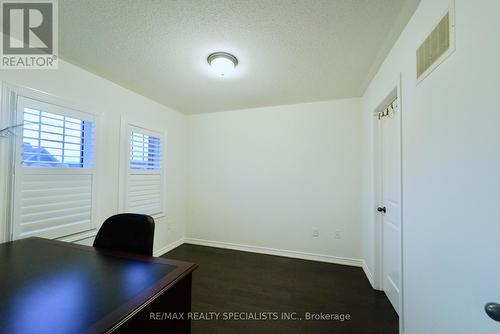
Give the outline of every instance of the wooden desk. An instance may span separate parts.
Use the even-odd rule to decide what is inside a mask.
[[[0,333],[16,334],[111,333],[190,333],[190,320],[150,320],[150,312],[181,312],[185,314],[191,310],[191,272],[197,268],[196,264],[159,258],[145,257],[109,251],[99,251],[91,247],[38,238],[31,238],[0,244]]]

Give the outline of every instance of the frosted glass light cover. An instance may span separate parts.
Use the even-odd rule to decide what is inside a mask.
[[[214,71],[216,73],[221,76],[225,76],[229,74],[233,71],[235,67],[235,63],[231,60],[225,57],[219,57],[212,60],[211,59],[210,65]]]

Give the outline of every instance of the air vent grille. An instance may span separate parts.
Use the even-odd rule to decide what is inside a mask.
[[[434,64],[438,65],[437,61],[450,49],[450,13],[448,12],[424,41],[417,50],[417,78],[420,78],[424,74],[431,71]]]

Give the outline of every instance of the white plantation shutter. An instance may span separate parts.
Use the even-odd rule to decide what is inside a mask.
[[[137,129],[131,129],[130,134],[131,137],[130,142],[130,169],[137,170],[161,170],[161,141],[160,139],[161,135],[148,132],[150,134],[145,134],[143,129],[141,130]]]
[[[57,237],[71,234],[87,230],[91,228],[92,208],[92,175],[47,175],[43,174],[35,175],[26,174],[23,179],[21,194],[20,221],[19,232],[19,236],[41,235]]]
[[[159,133],[134,126],[128,125],[127,130],[128,147],[127,154],[126,192],[124,209],[128,212],[146,214],[157,217],[163,214],[163,169],[162,152],[164,143],[163,136]]]
[[[15,151],[13,221],[13,240],[33,236],[40,236],[50,238],[57,238],[93,229],[94,192],[95,172],[93,166],[94,116],[83,112],[23,97],[18,97],[17,106],[17,121],[25,124],[18,132]]]
[[[158,215],[162,213],[161,204],[162,191],[161,188],[161,176],[157,174],[140,174],[136,173],[130,173],[129,178],[129,188],[127,201],[129,212],[146,214],[151,215]]]
[[[93,123],[75,118],[30,108],[25,103],[23,110],[23,149],[22,164],[23,166],[67,168],[79,168],[92,166],[94,128]],[[64,109],[58,112],[65,113]]]

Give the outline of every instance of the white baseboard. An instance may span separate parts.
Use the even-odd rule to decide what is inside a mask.
[[[249,252],[270,255],[322,262],[345,265],[359,267],[363,268],[366,275],[372,286],[373,286],[373,276],[366,264],[364,260],[320,254],[287,250],[271,248],[259,246],[254,246],[216,241],[207,240],[192,238],[181,238],[159,249],[154,251],[153,256],[158,257],[180,246],[185,243],[189,244],[212,247]]]
[[[183,244],[184,242],[184,238],[182,238],[169,244],[153,252],[153,256],[156,257],[158,257],[166,253]]]
[[[363,261],[364,260],[341,257],[311,253],[270,248],[266,247],[245,245],[225,242],[205,240],[193,238],[185,238],[183,243],[205,246],[228,249],[256,253],[279,256],[293,258],[316,261],[353,266],[362,267]]]
[[[189,244],[212,247],[249,252],[270,255],[286,257],[307,260],[331,263],[358,267],[362,268],[368,280],[373,288],[375,289],[373,274],[366,263],[364,259],[356,259],[319,254],[295,251],[278,249],[258,246],[253,246],[226,242],[206,240],[194,238],[181,238],[154,252],[154,256],[157,257],[162,255],[185,243]]]
[[[362,260],[362,267],[365,274],[373,289],[374,288],[375,290],[374,278],[372,273],[366,263],[365,260]]]

